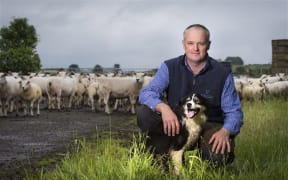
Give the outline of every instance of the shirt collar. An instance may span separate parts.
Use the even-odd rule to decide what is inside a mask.
[[[207,56],[206,61],[206,63],[203,69],[200,69],[202,70],[198,73],[200,74],[204,73],[204,72],[210,68],[211,68],[210,57],[211,56]],[[192,73],[193,73],[193,72],[187,62],[186,54],[184,58],[184,63],[187,69]]]

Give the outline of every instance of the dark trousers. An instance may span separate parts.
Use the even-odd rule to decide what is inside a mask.
[[[154,153],[162,155],[167,154],[171,145],[172,137],[168,136],[164,134],[163,125],[161,117],[161,114],[151,110],[150,108],[144,105],[137,108],[137,123],[142,132],[148,136],[147,138],[146,145],[152,148]],[[211,151],[212,147],[208,142],[211,136],[217,131],[222,128],[223,125],[219,123],[207,122],[202,126],[202,132],[198,141],[197,147],[203,160],[208,160],[212,164],[218,166],[223,166],[221,165],[232,163],[234,159],[234,139],[235,138],[231,137],[231,152],[223,154],[216,154]]]

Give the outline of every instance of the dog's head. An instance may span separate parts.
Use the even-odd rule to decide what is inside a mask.
[[[193,93],[185,97],[180,101],[181,115],[183,118],[188,119],[192,119],[196,120],[196,119],[202,122],[206,121],[206,116],[204,112],[206,109],[204,103],[204,99],[199,95],[195,93]]]

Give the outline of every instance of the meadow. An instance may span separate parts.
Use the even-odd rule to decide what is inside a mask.
[[[66,154],[60,163],[53,170],[47,171],[43,169],[37,174],[32,174],[27,172],[25,179],[30,180],[51,180],[49,179],[58,180],[84,179],[91,180],[117,179],[130,180],[151,180],[155,179],[159,180],[190,179],[255,179],[275,179],[279,180],[288,178],[288,135],[287,131],[288,123],[288,101],[281,99],[270,99],[263,102],[255,102],[243,101],[242,104],[244,115],[244,124],[239,135],[236,137],[235,161],[230,165],[220,169],[215,169],[208,166],[208,164],[200,159],[196,150],[185,153],[186,160],[186,164],[182,171],[181,178],[174,175],[171,166],[166,172],[153,157],[153,156],[145,151],[145,146],[140,137],[137,133],[128,145],[125,139],[118,139],[112,137],[103,139],[96,135],[92,139],[75,139],[72,150]]]

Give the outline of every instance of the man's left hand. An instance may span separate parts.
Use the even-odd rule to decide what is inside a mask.
[[[221,129],[213,134],[209,141],[209,144],[212,144],[212,152],[217,154],[219,153],[224,154],[227,149],[227,152],[231,152],[231,146],[229,136],[229,132],[225,128],[221,128]]]

